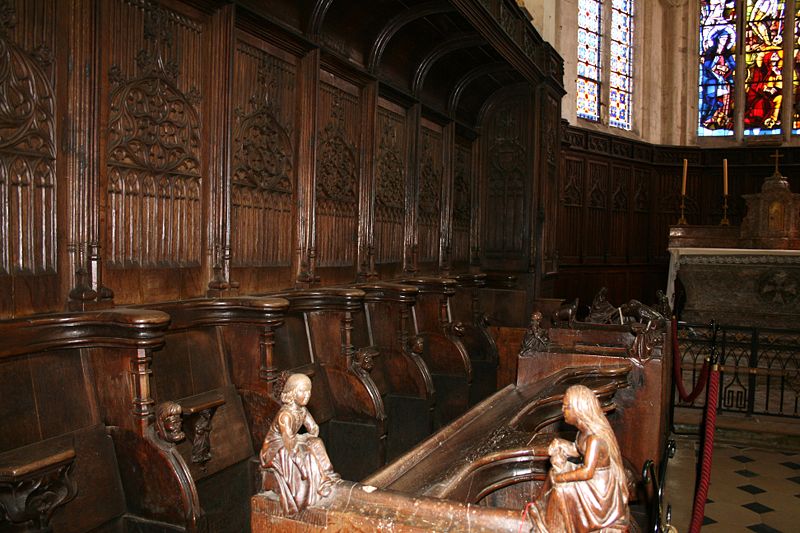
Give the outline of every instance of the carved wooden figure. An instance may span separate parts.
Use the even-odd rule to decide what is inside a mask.
[[[292,374],[287,380],[281,395],[282,406],[269,428],[260,453],[260,461],[263,472],[263,490],[271,490],[279,495],[284,513],[294,514],[315,503],[321,498],[330,494],[332,484],[341,479],[333,470],[322,440],[318,438],[319,428],[306,407],[311,395],[311,381],[305,374]],[[307,433],[299,433],[301,427],[306,427]]]
[[[563,413],[565,421],[577,427],[579,431],[574,443],[555,438],[548,449],[553,467],[530,516],[533,523],[533,531],[552,532],[628,531],[630,520],[628,505],[628,490],[622,458],[616,438],[594,393],[584,385],[572,385],[566,392],[563,402]],[[569,467],[565,457],[580,457],[583,461],[575,468]]]
[[[542,315],[539,311],[535,311],[531,316],[530,324],[527,329],[520,350],[520,356],[525,356],[530,355],[536,351],[545,351],[549,342],[548,332],[541,325]]]

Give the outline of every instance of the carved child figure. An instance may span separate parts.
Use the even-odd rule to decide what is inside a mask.
[[[311,395],[311,381],[305,374],[292,374],[287,380],[281,395],[282,406],[275,417],[265,437],[260,454],[261,467],[265,470],[264,483],[264,490],[273,490],[279,494],[284,512],[294,514],[331,493],[331,485],[341,478],[334,472],[322,440],[318,437],[319,429],[314,419],[306,407]],[[305,426],[307,433],[298,433]]]
[[[548,449],[553,465],[549,477],[530,514],[534,531],[540,533],[580,533],[592,531],[617,532],[628,531],[630,526],[627,480],[616,438],[593,392],[583,385],[573,385],[567,389],[563,402],[564,420],[579,429],[575,442],[555,438]],[[577,464],[568,463],[567,456],[582,461]]]

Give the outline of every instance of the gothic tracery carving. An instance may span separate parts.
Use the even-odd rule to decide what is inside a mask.
[[[384,124],[378,149],[377,196],[377,202],[383,206],[396,209],[404,209],[404,166],[397,139],[397,125],[387,120]]]
[[[0,222],[4,227],[0,229],[0,272],[42,272],[56,269],[56,248],[55,121],[55,102],[52,84],[46,71],[52,61],[52,52],[43,44],[28,53],[12,40],[11,33],[16,24],[16,12],[7,0],[1,0],[0,5],[0,74],[0,149]],[[34,218],[45,225],[37,232],[29,221]]]
[[[112,226],[110,251],[112,262],[138,265],[169,264],[195,264],[199,261],[201,168],[200,161],[200,119],[196,106],[201,98],[195,88],[184,94],[177,86],[178,62],[166,58],[165,52],[171,48],[177,22],[175,15],[156,4],[145,3],[144,35],[147,45],[137,55],[136,60],[139,76],[131,80],[125,79],[120,68],[114,65],[108,74],[112,86],[109,123],[109,178],[108,191]],[[154,242],[145,242],[142,234],[153,234]]]
[[[348,140],[344,128],[344,121],[342,103],[342,91],[333,87],[334,94],[331,115],[331,119],[320,135],[318,158],[319,166],[317,185],[317,192],[322,199],[332,200],[336,202],[353,204],[357,201],[356,156],[354,148]]]
[[[236,184],[258,187],[264,190],[281,193],[291,193],[293,189],[293,151],[290,137],[286,129],[279,122],[274,104],[270,101],[268,86],[273,83],[274,77],[271,73],[275,68],[270,57],[266,56],[260,61],[258,77],[261,94],[253,95],[250,101],[252,111],[246,113],[241,109],[237,109],[235,113],[238,119],[238,125],[234,137],[235,146],[233,179]]]

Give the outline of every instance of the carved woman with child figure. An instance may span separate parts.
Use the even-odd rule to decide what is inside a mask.
[[[530,516],[533,523],[532,531],[546,533],[603,531],[609,532],[630,530],[627,479],[616,438],[593,392],[583,385],[575,385],[568,388],[563,401],[563,415],[566,422],[577,427],[579,431],[574,442],[558,438],[553,440],[548,449],[552,466],[548,479],[534,505]],[[569,462],[568,458],[582,459],[578,464]]]
[[[287,379],[280,397],[282,405],[270,426],[264,440],[260,454],[260,461],[264,474],[264,490],[272,490],[279,495],[284,512],[294,514],[330,494],[332,485],[341,478],[334,471],[323,442],[318,436],[319,428],[306,406],[311,396],[311,381],[305,374],[293,374]],[[307,433],[299,433],[302,427],[306,429]]]

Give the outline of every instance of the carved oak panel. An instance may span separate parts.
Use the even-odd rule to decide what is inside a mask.
[[[419,182],[418,187],[418,262],[425,262],[437,261],[439,256],[439,246],[442,197],[443,157],[442,132],[440,127],[425,120],[421,129]]]
[[[110,67],[108,73],[110,87],[108,119],[107,162],[107,250],[109,266],[123,268],[167,266],[178,267],[199,265],[201,256],[202,207],[201,202],[203,182],[200,150],[201,138],[200,94],[203,26],[195,21],[154,3],[142,1],[118,1],[109,6]]]
[[[357,87],[323,70],[320,85],[318,123],[321,127],[318,133],[316,185],[316,226],[318,263],[320,267],[333,266],[355,266],[357,251],[359,183],[360,109],[360,93]]]
[[[610,199],[609,186],[609,167],[607,163],[590,160],[587,163],[587,178],[585,200],[584,228],[592,228],[591,231],[582,232],[585,242],[584,257],[587,262],[596,262],[603,261],[607,253],[609,224],[607,211]]]
[[[486,253],[493,256],[519,259],[525,251],[527,217],[525,213],[526,197],[526,181],[529,176],[529,152],[530,146],[527,142],[529,95],[525,93],[502,98],[489,118],[487,131],[484,137],[487,147],[485,172],[487,181],[486,202],[485,249]],[[502,217],[492,215],[502,213]]]
[[[453,193],[453,230],[451,258],[454,264],[469,262],[470,257],[470,230],[471,224],[473,180],[472,176],[471,147],[457,142],[455,149],[455,159]]]
[[[631,171],[630,166],[612,165],[611,184],[610,227],[608,239],[608,254],[610,262],[625,262],[627,254],[627,249],[629,221],[630,193]]]
[[[14,3],[5,0],[0,3],[0,90],[1,97],[0,110],[0,275],[37,274],[56,272],[57,245],[56,194],[56,135],[53,55],[54,37],[53,2],[43,1]]]
[[[648,246],[650,231],[650,217],[651,189],[652,181],[650,172],[641,168],[633,168],[632,188],[632,208],[628,234],[630,242],[630,262],[645,263],[648,257]]]
[[[233,266],[287,266],[291,263],[294,235],[293,211],[295,188],[295,141],[297,128],[294,98],[297,72],[296,62],[293,57],[266,50],[246,42],[243,34],[236,45],[233,91],[234,111],[231,207],[232,213],[232,252]]]
[[[562,160],[563,171],[561,179],[560,202],[557,236],[560,257],[563,263],[578,263],[581,250],[581,240],[574,236],[580,235],[582,230],[581,219],[583,207],[583,194],[585,178],[585,164],[583,159],[572,157],[565,155]]]
[[[380,100],[377,116],[377,133],[379,137],[377,149],[376,176],[375,232],[376,264],[402,262],[403,254],[405,211],[405,194],[407,170],[408,148],[405,121],[405,116],[400,113],[404,110],[384,100]]]

